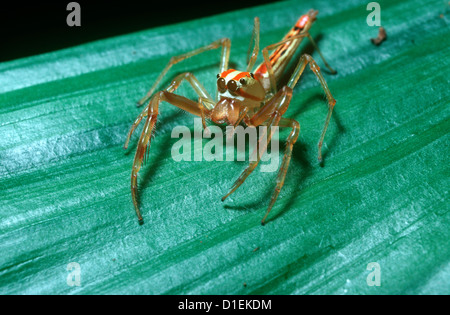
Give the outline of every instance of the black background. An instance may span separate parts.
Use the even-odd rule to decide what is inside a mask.
[[[67,15],[71,12],[66,9],[71,0],[61,1],[45,1],[17,0],[10,3],[0,1],[0,35],[1,41],[0,62],[47,52],[72,46],[95,40],[160,26],[189,20],[274,2],[274,0],[243,0],[239,1],[229,0],[194,1],[171,1],[163,0],[153,1],[149,0],[140,1],[130,0],[124,1],[82,0],[74,1],[79,3],[81,7],[81,27],[69,27],[66,22]]]

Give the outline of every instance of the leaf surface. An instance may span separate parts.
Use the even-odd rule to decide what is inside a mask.
[[[51,53],[0,64],[0,294],[411,294],[450,293],[450,235],[448,197],[450,31],[450,17],[444,3],[430,0],[380,1],[382,22],[389,38],[378,47],[370,42],[379,30],[366,24],[367,11],[365,1],[318,1],[282,2],[103,40]],[[313,7],[321,12],[311,32],[329,63],[339,72],[334,76],[329,74],[309,42],[302,43],[300,51],[312,54],[322,68],[337,104],[324,142],[324,165],[317,163],[317,143],[327,111],[324,95],[314,75],[307,69],[296,89],[286,116],[299,120],[302,130],[294,150],[286,182],[265,226],[260,225],[275,184],[276,173],[255,171],[227,201],[219,201],[249,162],[205,161],[175,162],[169,152],[178,139],[170,137],[173,128],[179,125],[193,129],[193,117],[163,103],[148,162],[139,175],[139,194],[145,225],[139,226],[131,203],[130,176],[137,135],[133,136],[128,152],[122,149],[128,129],[140,111],[134,105],[146,92],[170,58],[226,36],[232,40],[231,66],[243,70],[254,16],[261,17],[261,48],[280,40],[301,14]],[[177,73],[191,70],[214,96],[219,57],[219,49],[173,66],[162,87]],[[381,270],[381,287],[367,285],[367,264],[377,261]],[[81,267],[81,287],[68,287],[68,263],[77,262]],[[179,93],[195,99],[187,84],[179,88]],[[281,149],[288,131],[280,132]]]

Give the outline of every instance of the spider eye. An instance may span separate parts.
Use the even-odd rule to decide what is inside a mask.
[[[227,85],[228,89],[232,92],[236,92],[238,88],[238,85],[236,81],[234,80],[230,80]]]
[[[219,92],[224,93],[226,90],[226,83],[224,78],[220,78],[217,80],[217,84]]]
[[[243,85],[247,84],[246,83],[246,80],[243,78],[241,78],[239,82]]]

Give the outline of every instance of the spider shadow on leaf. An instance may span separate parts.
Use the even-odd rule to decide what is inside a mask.
[[[336,145],[340,138],[342,138],[346,132],[346,128],[344,126],[341,122],[338,111],[334,110],[332,116],[332,120],[335,122],[337,131],[335,135],[328,141],[325,149],[322,154],[322,161],[320,161],[320,166],[323,167],[325,166],[325,162],[327,157],[329,153],[333,151],[332,148]]]
[[[258,165],[257,169],[249,176],[268,176],[265,178],[269,178],[270,183],[264,184],[264,193],[254,201],[245,203],[239,201],[224,205],[224,209],[232,210],[249,211],[254,209],[267,207],[269,201],[273,193],[275,186],[275,180],[278,174],[280,165],[278,167],[275,171],[266,175],[258,174],[258,169],[262,165]],[[297,141],[293,148],[292,159],[300,163],[304,172],[302,176],[302,181],[308,176],[313,166],[307,159],[305,153],[306,149],[306,145],[300,141]],[[288,132],[284,132],[280,131],[279,142],[282,146],[279,151],[279,158],[281,162],[284,155],[285,147],[285,140],[290,131]],[[243,190],[250,188],[244,182],[241,188]],[[246,197],[241,197],[238,191],[236,192],[240,196],[233,199],[245,198]],[[244,167],[246,167],[249,162],[245,161]],[[290,174],[289,170],[293,166],[291,161],[290,168],[287,170]],[[271,153],[270,145],[267,153]],[[282,128],[287,131],[287,129]],[[240,174],[238,173],[236,177]],[[246,148],[247,152],[248,148]]]
[[[230,210],[247,211],[249,212],[259,208],[259,209],[263,208],[264,209],[267,207],[274,190],[276,184],[275,181],[279,171],[279,165],[276,171],[267,175],[270,179],[268,184],[264,184],[264,192],[262,196],[258,197],[256,201],[246,203],[237,201],[238,202],[233,201],[232,205],[228,204],[224,205],[224,209]],[[292,159],[296,161],[301,165],[302,171],[300,182],[302,182],[308,177],[312,170],[313,166],[310,162],[306,157],[305,153],[307,149],[306,145],[300,141],[297,141],[294,146],[292,155]],[[280,161],[283,157],[284,151],[284,145],[283,148],[280,148]],[[254,169],[256,170],[250,175],[257,176],[262,176],[261,174],[257,174],[258,170]],[[249,189],[249,186],[245,186],[246,183],[244,183],[241,188],[242,190]],[[240,195],[232,199],[238,200],[241,198],[245,198],[245,196],[242,196],[237,192]],[[290,170],[292,166],[292,161],[286,177],[289,177]],[[280,135],[280,143],[284,143],[282,139]],[[248,164],[248,161],[244,162]],[[235,175],[238,176],[239,174]]]

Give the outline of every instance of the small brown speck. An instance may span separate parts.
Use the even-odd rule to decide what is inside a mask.
[[[245,283],[242,284],[244,285],[242,286],[247,287],[247,284]]]
[[[253,248],[253,252],[255,252],[259,250],[261,248],[257,247],[254,249]]]
[[[386,30],[382,27],[380,27],[379,30],[378,37],[376,38],[372,38],[371,40],[373,44],[377,46],[381,44],[383,41],[387,39],[387,35]]]

